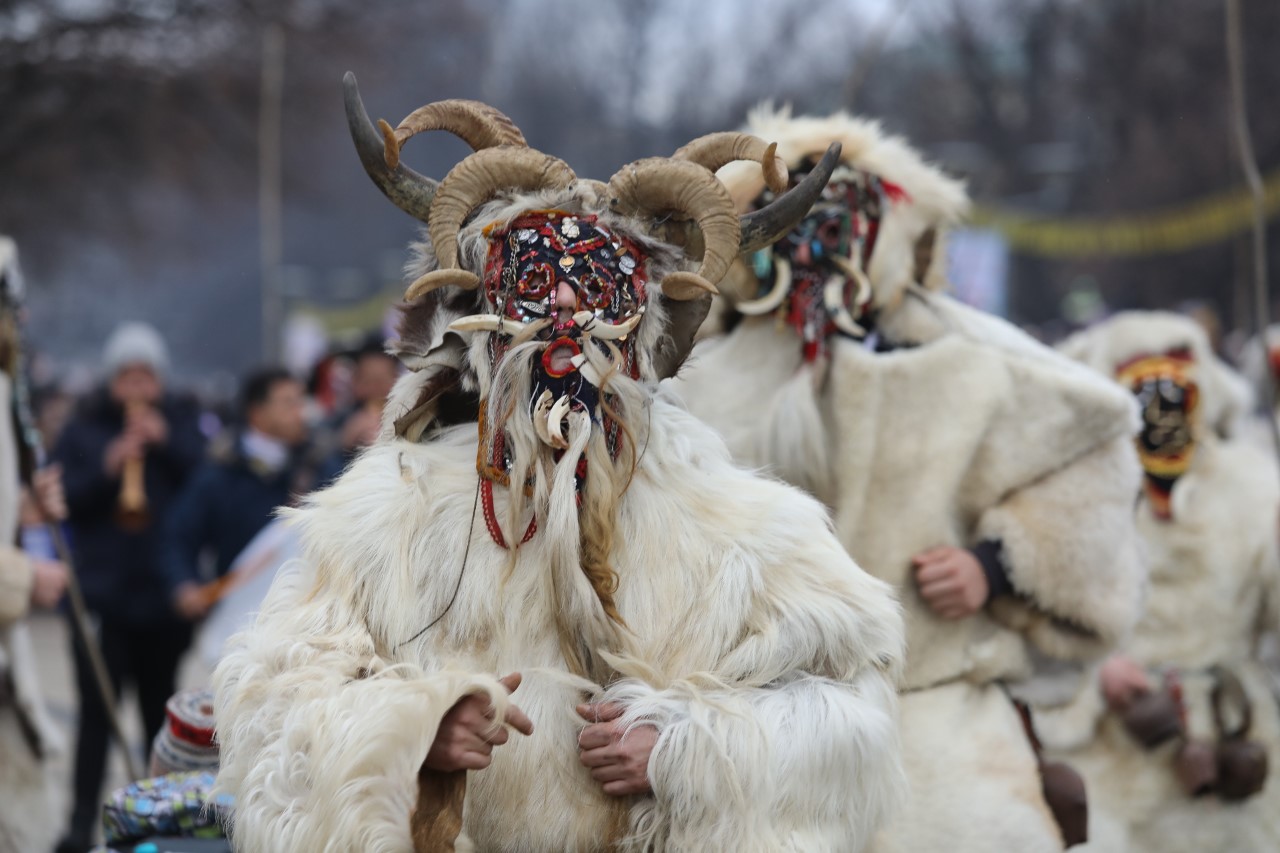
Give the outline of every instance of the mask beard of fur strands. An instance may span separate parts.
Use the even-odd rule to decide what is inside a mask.
[[[418,245],[396,352],[415,374],[402,380],[390,410],[396,434],[416,441],[428,432],[451,397],[471,397],[478,405],[480,496],[492,541],[509,549],[513,572],[520,545],[538,535],[551,555],[560,634],[571,669],[584,674],[589,641],[615,637],[622,623],[613,599],[618,584],[611,562],[614,518],[646,441],[650,386],[677,369],[719,283],[739,253],[755,251],[790,231],[819,196],[839,161],[840,145],[832,145],[804,181],[784,193],[789,179],[771,144],[744,133],[711,134],[686,145],[670,158],[649,158],[624,166],[606,183],[578,178],[566,163],[530,148],[512,121],[490,106],[470,101],[439,101],[416,110],[397,127],[369,121],[352,74],[344,80],[349,128],[367,174],[396,205],[426,223],[430,243]],[[425,130],[450,130],[474,149],[439,182],[413,171],[400,160],[401,146]],[[778,199],[741,218],[715,171],[740,159],[755,161]],[[495,484],[506,493],[505,513],[494,500]]]
[[[635,242],[598,223],[595,217],[552,210],[526,212],[506,226],[484,228],[488,248],[483,289],[493,314],[471,316],[452,323],[454,330],[489,332],[481,340],[493,377],[479,420],[481,497],[487,527],[496,544],[507,548],[509,539],[498,520],[493,499],[494,484],[505,486],[508,498],[507,529],[521,538],[515,547],[533,537],[540,519],[562,565],[580,565],[610,623],[621,624],[613,598],[618,581],[609,563],[613,542],[614,515],[635,467],[638,442],[644,441],[647,396],[638,382],[637,330],[647,310],[647,256]]]

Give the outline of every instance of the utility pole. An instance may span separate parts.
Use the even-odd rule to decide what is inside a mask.
[[[280,271],[282,260],[282,127],[285,38],[283,30],[278,23],[267,23],[263,30],[261,84],[259,119],[260,290],[261,294],[262,356],[264,363],[275,364],[280,361],[280,340],[283,321],[283,301]]]
[[[1266,216],[1264,206],[1264,189],[1253,148],[1248,120],[1245,81],[1245,69],[1240,0],[1225,0],[1226,48],[1229,72],[1231,116],[1239,161],[1252,199],[1253,320],[1256,334],[1264,355],[1265,375],[1258,390],[1260,400],[1265,406],[1265,419],[1270,426],[1274,447],[1280,460],[1280,426],[1276,424],[1275,409],[1274,373],[1270,367],[1268,332],[1271,305],[1267,277]]]

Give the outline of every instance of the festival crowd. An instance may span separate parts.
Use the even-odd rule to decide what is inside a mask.
[[[135,693],[143,730],[149,736],[163,729],[180,662],[191,647],[194,629],[219,599],[227,575],[237,557],[282,508],[339,475],[353,456],[378,436],[382,408],[400,369],[397,360],[385,353],[378,338],[325,358],[311,377],[298,377],[281,367],[264,367],[246,375],[234,401],[201,401],[173,385],[167,344],[155,328],[137,321],[119,326],[104,344],[101,385],[70,403],[57,387],[35,389],[34,414],[52,462],[41,479],[60,492],[56,499],[83,596],[115,695],[130,687]],[[90,850],[100,818],[112,725],[80,634],[70,628],[79,705],[74,746],[72,810],[59,852]],[[23,534],[35,566],[32,600],[39,608],[70,611],[65,600],[68,568],[57,560],[39,512],[28,507]]]

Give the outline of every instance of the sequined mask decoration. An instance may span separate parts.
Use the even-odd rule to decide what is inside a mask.
[[[611,455],[617,458],[621,430],[618,424],[601,411],[604,377],[587,358],[584,347],[597,347],[623,375],[638,379],[634,331],[644,314],[647,289],[645,257],[634,243],[599,224],[596,218],[552,210],[528,212],[503,228],[485,232],[491,243],[484,278],[485,294],[497,312],[496,332],[489,339],[489,354],[495,369],[513,346],[530,340],[547,342],[535,362],[529,411],[536,432],[542,442],[555,450],[557,462],[567,448],[566,423],[571,412],[586,413],[595,427],[603,430]],[[500,528],[493,519],[492,483],[509,484],[510,461],[502,434],[486,435],[487,418],[481,413],[480,469],[486,517],[495,540],[505,547]],[[579,494],[587,473],[585,458],[579,459],[576,478]],[[523,541],[532,537],[537,523],[531,523]]]
[[[761,290],[756,298],[738,306],[744,314],[776,313],[780,321],[792,327],[801,338],[806,363],[826,358],[829,338],[837,334],[861,341],[874,326],[873,293],[866,271],[878,237],[881,220],[888,203],[907,198],[904,190],[867,172],[844,170],[843,176],[831,180],[806,218],[782,240],[752,256],[752,266]],[[804,170],[791,174],[792,186],[805,176]],[[765,191],[758,205],[772,202],[772,193]]]
[[[1139,456],[1145,472],[1144,491],[1156,517],[1166,521],[1172,518],[1171,495],[1174,485],[1190,466],[1196,447],[1194,435],[1199,403],[1199,391],[1194,379],[1195,362],[1189,349],[1179,348],[1160,355],[1144,355],[1130,360],[1117,368],[1117,379],[1135,393],[1140,405],[1142,426],[1136,442]]]

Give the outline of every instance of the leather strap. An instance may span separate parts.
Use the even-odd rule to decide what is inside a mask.
[[[11,707],[16,717],[24,740],[33,755],[39,762],[45,758],[44,744],[34,723],[26,709],[17,699],[17,694],[12,671],[6,668],[0,671],[0,709]]]

